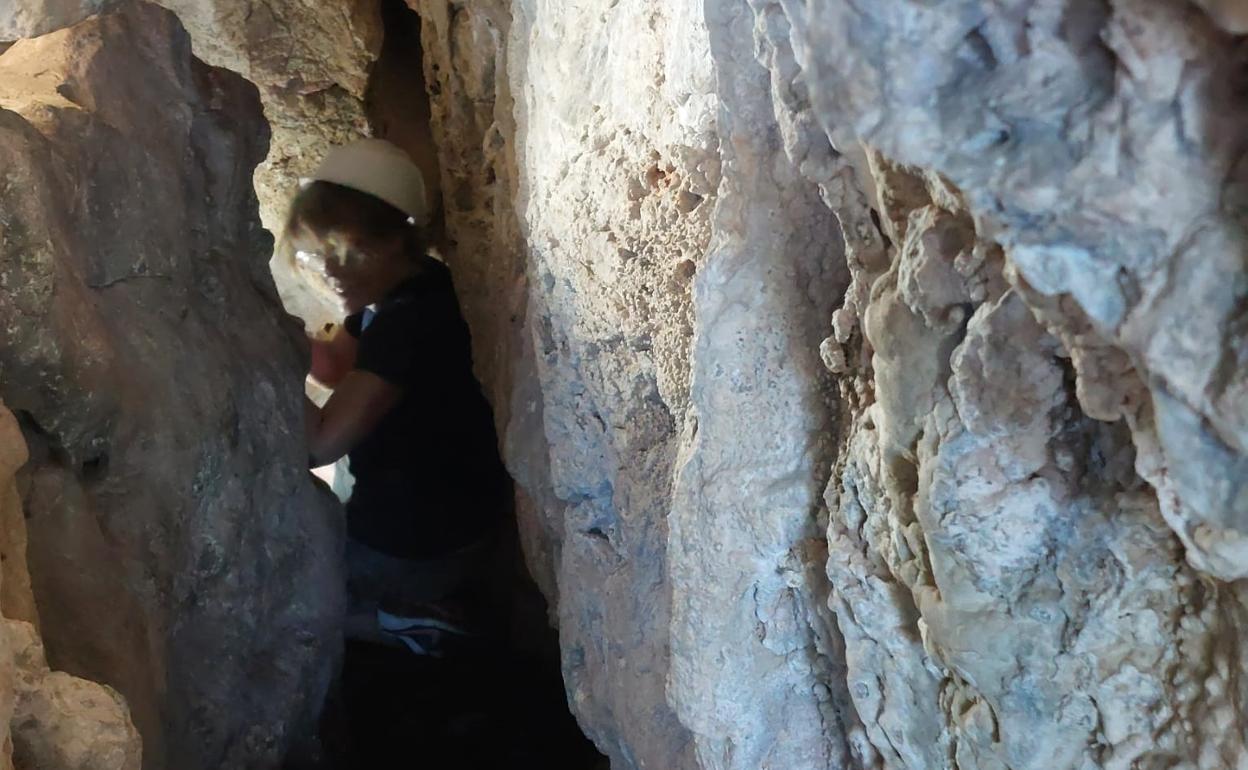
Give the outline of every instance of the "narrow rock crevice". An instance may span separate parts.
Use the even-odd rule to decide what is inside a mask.
[[[332,146],[366,134],[389,138],[413,155],[439,200],[439,251],[452,271],[516,491],[515,619],[535,673],[557,663],[577,725],[620,770],[1233,768],[1248,762],[1244,580],[1248,572],[1248,353],[1244,248],[1244,14],[1230,0],[1037,0],[1026,4],[828,0],[389,0],[310,4],[297,0],[74,0],[0,9],[0,395],[26,430],[0,431],[0,510],[6,518],[0,603],[19,662],[0,645],[0,730],[47,695],[35,637],[16,618],[38,625],[51,665],[115,688],[95,721],[73,722],[134,765],[132,718],[147,767],[271,767],[316,759],[308,741],[337,658],[340,508],[306,477],[296,406],[304,377],[296,316],[308,330],[339,320],[271,240],[293,186]],[[16,757],[52,734],[10,729]],[[506,667],[463,675],[484,687]],[[393,660],[367,670],[383,684]]]

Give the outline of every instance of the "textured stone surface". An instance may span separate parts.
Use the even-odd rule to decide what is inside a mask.
[[[24,564],[25,523],[16,482],[16,472],[30,459],[27,447],[13,414],[0,403],[0,516],[0,525],[5,528],[4,546],[5,568],[0,571],[0,593],[7,589],[9,581],[22,579],[29,587],[29,574],[19,577],[15,573],[14,553],[11,548],[18,539],[22,544],[21,558]],[[3,624],[8,621],[0,621],[0,770],[13,770],[12,753],[11,725],[17,699],[17,668],[13,653],[14,646]],[[0,601],[0,614],[7,610],[6,603]],[[15,537],[15,533],[20,530],[20,537]]]
[[[516,163],[515,124],[509,62],[512,19],[507,0],[474,0],[470,5],[442,0],[409,0],[409,5],[420,14],[425,81],[429,94],[431,132],[437,147],[442,192],[446,258],[453,271],[461,305],[472,330],[474,365],[492,404],[510,473],[517,479],[516,511],[532,574],[553,607],[557,607],[557,568],[563,531],[560,520],[545,513],[559,505],[550,483],[549,448],[542,426],[543,406],[532,335],[528,332],[526,254],[515,207],[519,178]],[[524,56],[524,47],[516,47],[516,56]]]
[[[0,364],[4,399],[27,422],[32,458],[23,489],[30,529],[30,565],[46,643],[54,667],[113,686],[127,697],[145,744],[146,767],[274,767],[315,716],[331,670],[341,608],[340,528],[338,507],[315,489],[305,471],[299,410],[303,364],[294,329],[282,317],[265,265],[271,242],[258,225],[251,173],[266,149],[257,93],[236,76],[198,64],[174,16],[151,6],[132,3],[123,10],[47,36],[19,42],[0,57],[0,281]]]
[[[751,18],[709,5],[706,20],[718,91],[718,127],[723,173],[714,202],[713,237],[699,269],[693,296],[695,342],[689,357],[696,433],[686,437],[672,515],[669,557],[674,607],[671,632],[674,662],[667,692],[698,739],[698,766],[745,768],[836,767],[847,759],[836,697],[828,687],[843,664],[834,623],[826,609],[827,585],[819,567],[826,557],[820,522],[822,482],[830,461],[831,383],[817,352],[835,302],[848,280],[834,216],[820,200],[818,189],[783,152],[784,126],[773,116],[768,71],[755,60]]]
[[[523,174],[516,209],[528,246],[528,322],[541,403],[513,403],[513,424],[540,429],[550,449],[542,459],[517,458],[515,448],[543,443],[512,431],[509,456],[557,541],[556,580],[563,585],[556,602],[569,696],[590,735],[622,767],[678,767],[688,763],[693,746],[664,695],[671,661],[667,637],[671,608],[665,551],[676,461],[690,396],[686,360],[691,339],[691,282],[710,235],[708,197],[714,193],[718,172],[705,47],[675,52],[665,41],[697,36],[697,17],[679,9],[674,14],[648,4],[590,4],[570,10],[559,3],[514,4],[509,49],[524,56],[508,60],[517,127],[514,154]],[[580,578],[597,586],[593,592],[567,589]],[[628,37],[627,30],[651,29],[650,36]],[[649,84],[639,96],[632,83]],[[540,410],[541,423],[527,419]]]
[[[1242,600],[1234,583],[1242,574],[1244,334],[1236,40],[1240,6],[1212,1],[1195,8],[1148,2],[1018,4],[727,0],[702,4],[583,3],[557,12],[541,2],[414,3],[424,15],[452,238],[491,245],[451,256],[468,267],[466,292],[500,291],[519,252],[527,275],[530,346],[512,347],[512,362],[486,368],[494,390],[512,393],[507,458],[523,488],[530,561],[559,610],[569,690],[583,723],[620,766],[686,767],[1234,767],[1243,763]],[[706,197],[670,220],[653,182]],[[516,322],[515,304],[493,303],[473,321],[489,329]],[[693,290],[674,291],[662,262],[678,263]],[[644,575],[654,588],[629,594],[615,587]],[[520,228],[497,199],[510,183]],[[702,162],[707,191],[681,185]],[[662,704],[648,674],[667,666]],[[670,707],[693,738],[663,726]],[[514,94],[515,135],[499,107]],[[584,559],[586,534],[598,536],[600,553]],[[482,178],[480,147],[499,166]],[[488,88],[506,68],[510,91]],[[619,352],[642,335],[645,349]]]
[[[1092,4],[1050,0],[1001,14],[974,0],[929,8],[906,2],[880,2],[865,13],[849,2],[814,2],[795,26],[795,48],[806,52],[811,96],[825,126],[853,133],[898,160],[939,170],[962,187],[984,233],[1002,244],[1050,329],[1072,354],[1081,406],[1094,419],[1126,418],[1132,427],[1139,471],[1157,490],[1163,514],[1181,539],[1193,566],[1225,580],[1248,576],[1248,391],[1243,220],[1243,80],[1238,43],[1192,6],[1136,0]]]
[[[532,569],[558,612],[570,698],[582,723],[619,767],[823,767],[846,753],[838,732],[837,697],[824,683],[839,664],[837,632],[827,607],[818,501],[830,459],[822,434],[831,412],[817,346],[846,275],[832,215],[784,153],[766,89],[766,70],[753,62],[749,20],[711,35],[694,4],[663,10],[644,3],[590,3],[573,12],[544,3],[512,4],[512,18],[496,3],[420,2],[447,201],[448,232],[459,248],[447,256],[460,280],[479,349],[478,364],[494,394],[510,394],[506,439],[508,464],[520,484],[521,524]],[[498,350],[519,317],[527,331],[502,362]],[[527,277],[527,306],[517,307],[513,285]],[[716,331],[693,343],[698,314]],[[711,47],[736,60],[712,70]],[[715,78],[738,87],[718,99]],[[510,198],[516,201],[520,229],[511,226]],[[721,130],[733,138],[721,158]]]
[[[25,620],[3,617],[0,624],[0,768],[62,770],[138,770],[141,766],[141,741],[123,698],[115,691],[92,682],[49,670],[36,627]],[[29,575],[25,573],[25,522],[16,483],[16,472],[30,457],[15,416],[0,403],[0,503],[3,507],[5,535],[4,568],[2,578],[5,614],[15,611],[34,615]]]
[[[1234,244],[1241,223],[1218,184],[1235,190],[1236,133],[1222,115],[1237,115],[1240,103],[1219,93],[1232,53],[1201,16],[1132,2],[1105,6],[1037,4],[1016,17],[963,3],[964,15],[889,2],[862,13],[843,3],[797,4],[754,2],[760,49],[798,66],[770,68],[804,98],[782,106],[794,126],[819,126],[840,152],[828,154],[821,143],[789,143],[842,221],[854,281],[822,350],[829,368],[843,375],[837,472],[829,488],[832,604],[846,639],[848,685],[871,746],[852,740],[860,764],[893,767],[1122,767],[1189,763],[1193,767],[1234,767],[1245,761],[1242,685],[1227,673],[1244,665],[1236,642],[1245,620],[1237,587],[1208,580],[1186,564],[1229,578],[1242,569],[1233,526],[1216,531],[1200,520],[1211,511],[1231,523],[1242,509],[1243,456],[1222,443],[1244,411],[1232,405],[1201,426],[1190,420],[1167,434],[1188,449],[1168,452],[1153,427],[1155,411],[1213,410],[1242,387],[1243,367],[1233,363],[1209,380],[1169,355],[1147,356],[1151,346],[1213,330],[1186,353],[1222,361],[1242,357],[1243,333],[1234,321],[1200,320],[1243,297],[1241,247],[1200,253],[1205,232]],[[1142,73],[1163,79],[1183,71],[1183,110],[1204,138],[1174,128],[1174,115],[1139,90]],[[855,134],[906,160],[927,163],[969,188],[966,198],[936,173],[897,166],[873,150],[865,173]],[[1179,407],[1167,391],[1192,386],[1204,394]],[[1201,278],[1188,260],[1222,269],[1221,278]],[[882,233],[870,231],[866,203],[875,205]],[[987,136],[975,121],[1000,120]]]
[[[348,0],[344,2],[310,4],[296,0],[156,0],[175,12],[191,34],[196,56],[211,65],[231,69],[258,86],[272,134],[269,155],[255,171],[262,223],[272,232],[278,232],[291,191],[301,175],[311,172],[328,147],[369,133],[364,103],[370,68],[379,53],[383,37],[378,0]],[[117,5],[117,0],[8,0],[0,9],[0,43],[45,34],[77,23],[91,14]],[[289,292],[298,286],[292,276]]]
[[[37,625],[38,619],[27,561],[27,530],[19,492],[15,481],[17,471],[29,460],[29,453],[16,417],[0,404],[0,562],[3,566],[0,576],[0,614],[7,618],[26,621]]]
[[[820,0],[585,0],[408,0],[421,15],[425,75],[410,82],[429,91],[451,264],[475,338],[476,359],[504,431],[528,558],[560,627],[570,700],[583,725],[619,768],[1237,768],[1248,764],[1244,635],[1248,568],[1248,272],[1244,268],[1243,3],[1227,0],[1041,0],[1005,3]],[[369,67],[379,50],[377,4],[216,3],[169,2],[190,25],[198,52],[256,81],[275,135],[273,155],[257,176],[265,223],[276,223],[287,186],[328,144],[363,132]],[[73,513],[99,508],[90,480],[101,436],[115,434],[116,390],[88,387],[128,362],[92,319],[96,303],[63,300],[63,326],[80,330],[72,371],[94,372],[29,394],[74,466],[38,445],[32,492],[86,551],[103,555],[135,532],[106,517],[97,537]],[[371,118],[409,125],[397,58],[381,71],[386,103]],[[28,202],[19,210],[49,233],[70,232],[75,210]],[[41,87],[51,112],[93,111],[76,91]],[[275,265],[289,306],[315,326],[326,314],[289,291],[291,272]],[[98,598],[136,578],[107,574],[73,589]],[[34,331],[17,343],[27,368],[51,355]],[[111,604],[119,617],[146,618],[146,600]],[[7,122],[8,134],[41,147],[29,126]]]
[[[23,38],[39,36],[76,23],[108,6],[112,0],[8,0],[0,9],[0,45]]]
[[[1233,644],[1243,613],[1233,591],[1209,584],[1182,561],[1182,550],[1161,516],[1154,493],[1133,471],[1134,452],[1126,426],[1094,422],[1079,409],[1069,355],[1026,306],[997,245],[980,240],[959,195],[938,177],[892,166],[874,157],[886,235],[898,246],[883,266],[856,269],[855,279],[871,286],[865,305],[852,295],[843,309],[863,320],[846,342],[849,376],[842,380],[844,443],[830,488],[829,569],[838,621],[845,636],[850,691],[871,743],[861,764],[891,767],[978,767],[1133,767],[1192,761],[1199,767],[1237,766],[1244,754],[1236,680],[1221,673],[1244,665]],[[1240,727],[1192,730],[1202,724]]]
[[[142,765],[141,741],[122,696],[113,689],[63,673],[49,671],[43,647],[33,626],[22,621],[4,620],[16,668],[16,703],[12,725],[13,761],[16,768],[50,770],[139,770]]]

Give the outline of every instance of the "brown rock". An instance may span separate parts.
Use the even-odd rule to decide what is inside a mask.
[[[0,612],[4,617],[27,621],[38,627],[38,620],[27,562],[27,530],[19,493],[14,478],[17,470],[28,461],[29,453],[15,416],[0,402],[0,563],[3,572],[0,582]]]
[[[295,328],[282,314],[265,264],[272,245],[258,222],[251,173],[264,154],[265,128],[256,91],[238,77],[193,60],[189,40],[172,14],[141,2],[44,37],[19,41],[0,58],[0,276],[6,289],[0,296],[0,390],[10,408],[27,416],[32,448],[26,502],[30,533],[30,564],[50,658],[55,667],[114,686],[127,697],[144,740],[147,768],[274,767],[316,717],[337,647],[342,596],[339,508],[313,486],[304,468],[300,404],[304,366]]]

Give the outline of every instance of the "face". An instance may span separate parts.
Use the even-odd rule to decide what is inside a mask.
[[[366,242],[342,231],[331,231],[320,237],[304,228],[296,232],[291,238],[298,266],[329,292],[345,313],[355,313],[382,299],[392,286],[396,263],[402,258],[397,239],[394,243]]]

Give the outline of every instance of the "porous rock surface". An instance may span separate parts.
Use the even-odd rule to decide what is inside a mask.
[[[1182,541],[1191,565],[1225,581],[1248,576],[1248,373],[1245,367],[1242,126],[1245,110],[1240,43],[1194,7],[1137,0],[1105,4],[1050,1],[1027,5],[1015,14],[990,14],[976,1],[928,10],[903,2],[885,2],[862,14],[846,3],[818,3],[793,24],[794,48],[804,52],[812,103],[825,125],[854,134],[897,160],[939,170],[961,185],[984,232],[1004,246],[1042,321],[1071,354],[1082,409],[1096,420],[1126,419],[1138,449],[1138,472],[1155,488],[1163,514]],[[926,43],[917,47],[912,36],[921,28]]]
[[[265,264],[272,247],[257,218],[251,171],[264,156],[266,135],[256,90],[239,77],[193,60],[189,40],[172,13],[144,3],[130,3],[76,26],[14,44],[0,59],[0,394],[23,422],[33,455],[21,483],[29,529],[29,562],[43,635],[53,667],[112,686],[126,697],[143,739],[146,768],[274,767],[313,725],[331,674],[342,604],[341,513],[332,499],[314,487],[305,470],[300,404],[304,357],[296,343],[300,330],[283,317]],[[64,691],[35,710],[61,709],[75,692]]]
[[[1013,4],[742,0],[668,4],[414,1],[425,20],[427,65],[455,253],[448,256],[467,292],[496,293],[472,321],[499,342],[523,322],[509,362],[484,367],[494,393],[508,393],[507,460],[520,484],[529,561],[557,608],[570,698],[585,727],[619,767],[1231,768],[1244,764],[1243,593],[1245,353],[1239,50],[1236,3],[1047,2]],[[516,300],[519,264],[528,301]]]
[[[17,669],[15,706],[12,724],[13,764],[17,769],[138,770],[142,767],[140,737],[129,715],[124,699],[113,689],[60,672],[49,671],[42,644],[33,626],[21,620],[4,620]]]

